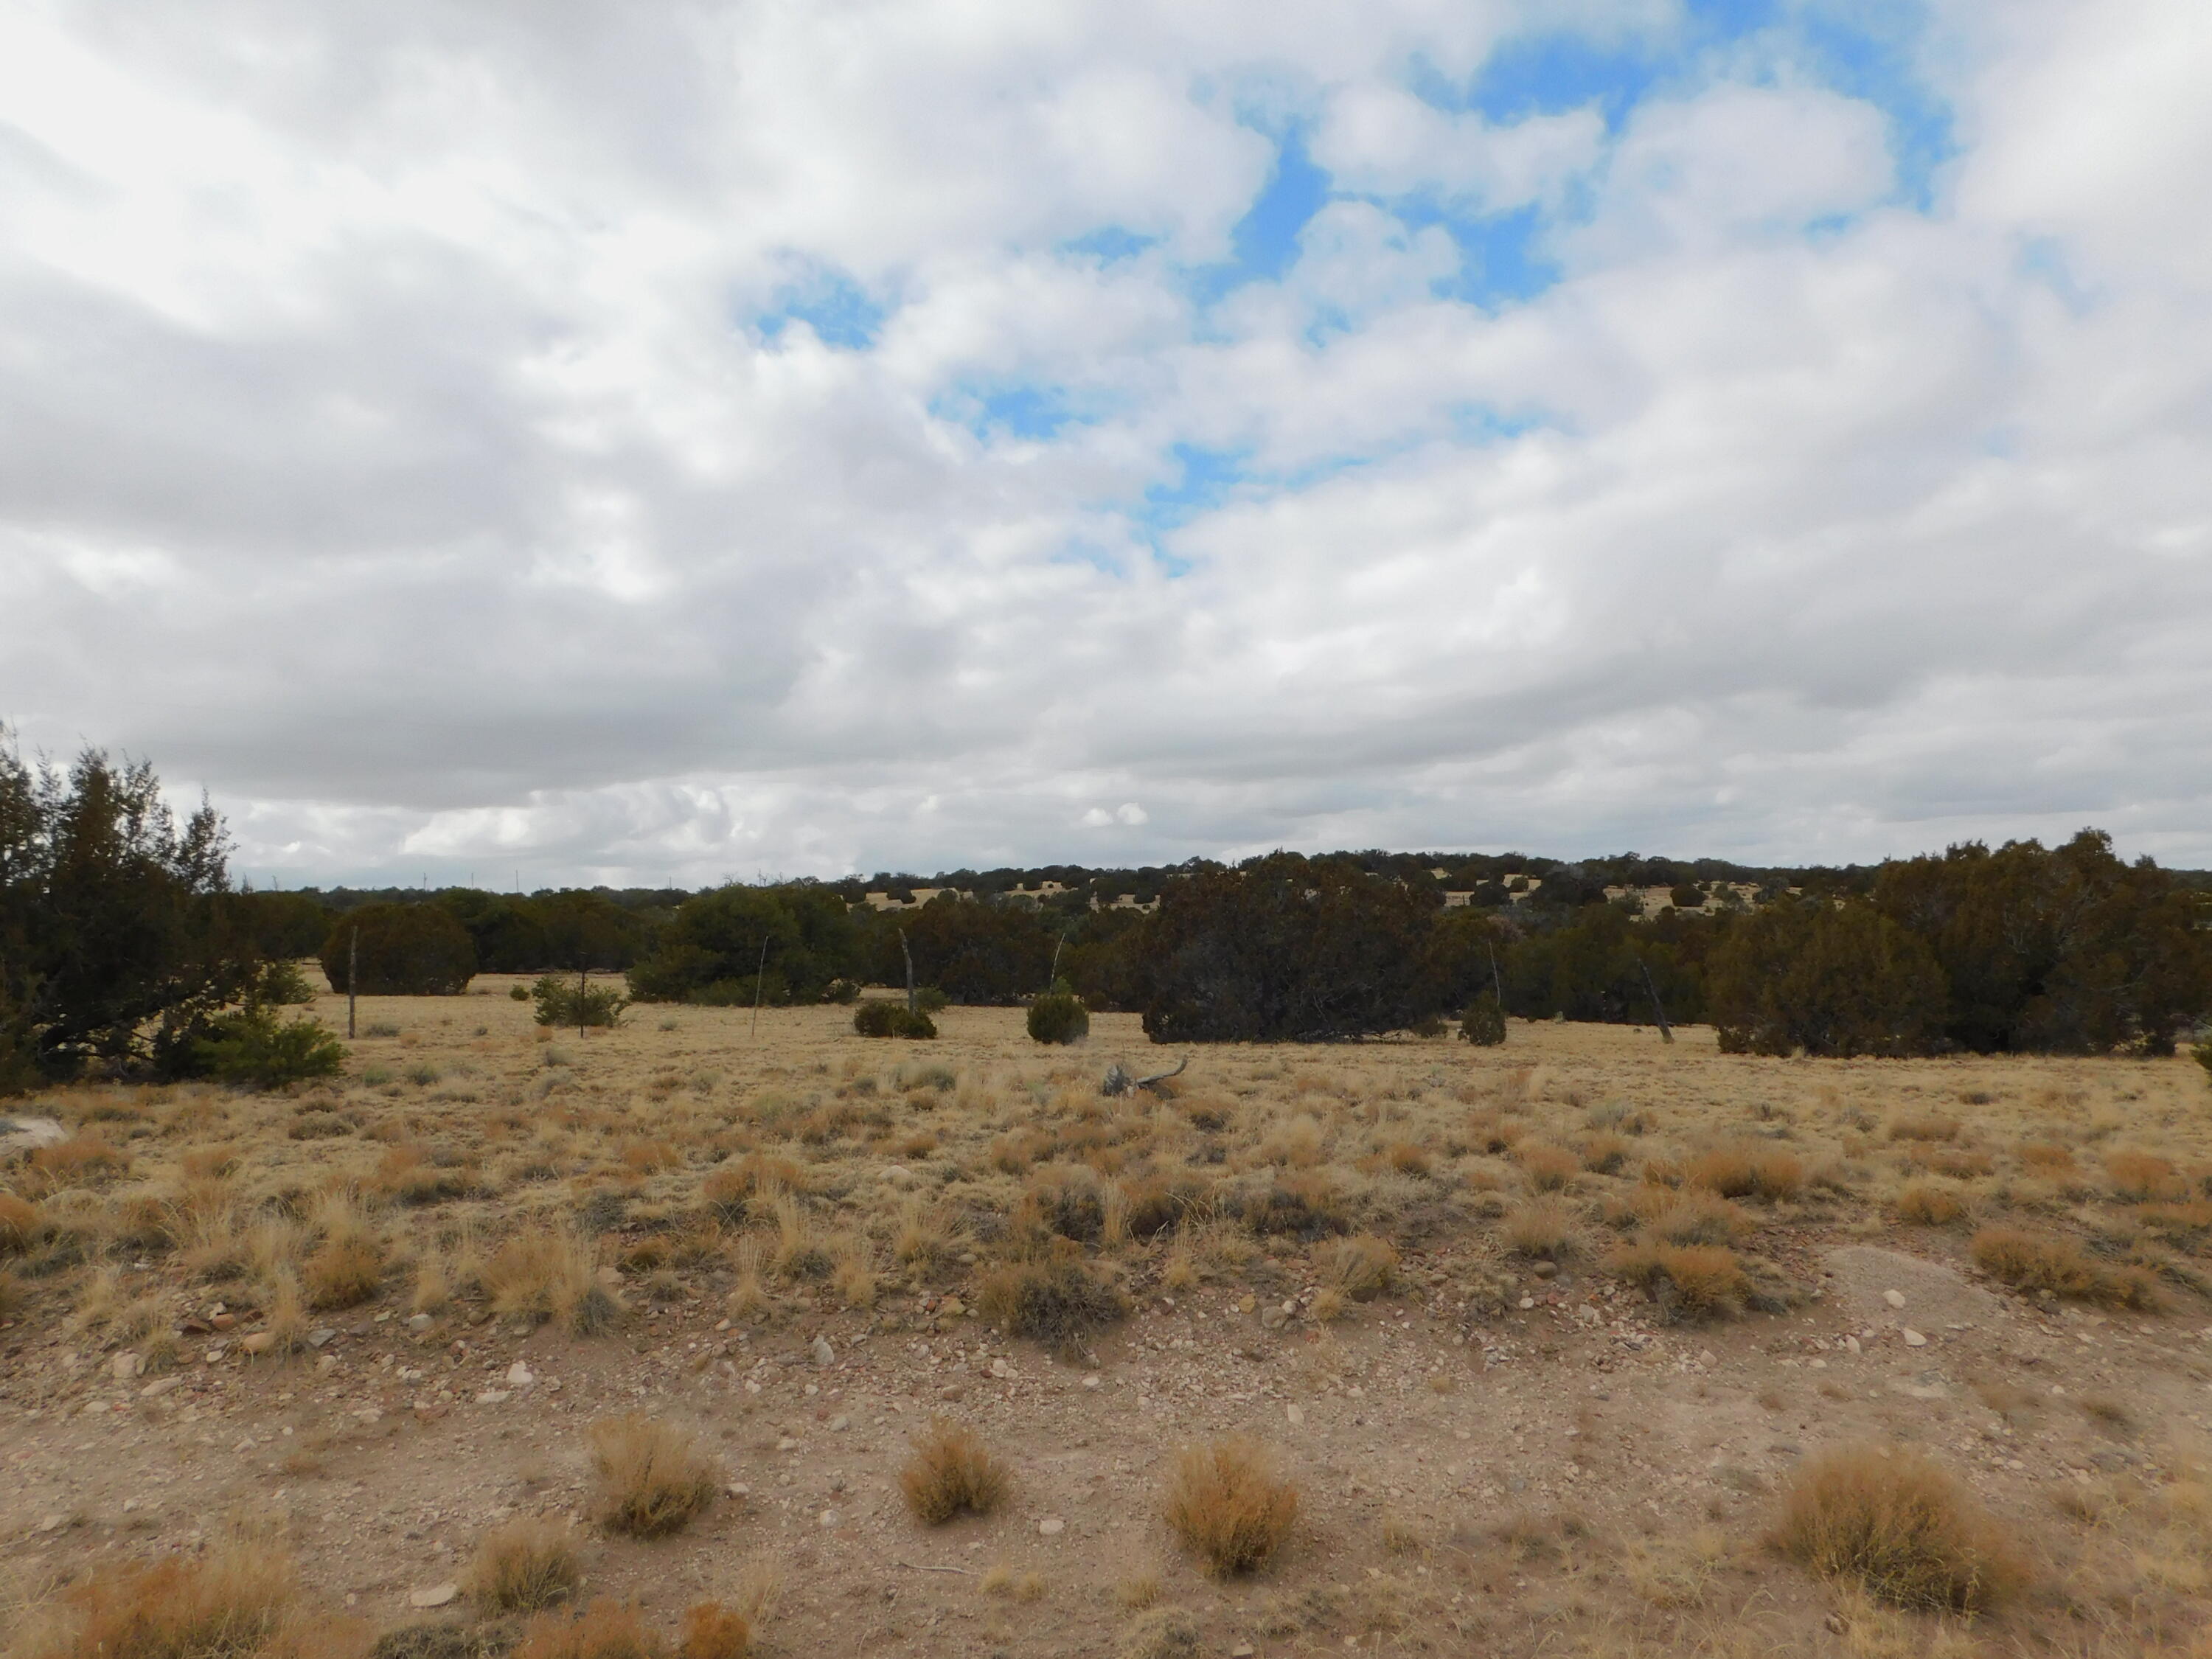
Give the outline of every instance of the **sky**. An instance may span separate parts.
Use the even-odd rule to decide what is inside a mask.
[[[0,10],[0,712],[27,752],[127,751],[223,811],[254,883],[649,884],[1376,847],[1838,862],[2102,825],[2128,854],[2212,866],[2212,15],[2203,0],[335,0],[19,1]]]

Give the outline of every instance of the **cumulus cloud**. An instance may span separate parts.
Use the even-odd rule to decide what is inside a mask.
[[[2134,850],[2209,863],[2205,624],[2212,610],[2212,252],[2190,204],[2212,157],[2205,13],[2183,0],[2087,14],[2051,0],[1881,9],[1881,26],[1818,5],[1733,35],[1659,0],[1548,6],[558,5],[500,14],[420,5],[91,7],[58,3],[0,15],[0,700],[31,744],[127,746],[223,806],[258,878],[660,881],[1356,844],[1662,850],[1834,860],[2102,822]]]

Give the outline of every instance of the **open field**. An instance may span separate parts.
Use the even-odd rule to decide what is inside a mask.
[[[544,1566],[544,1595],[637,1602],[645,1632],[533,1633],[532,1659],[659,1653],[702,1600],[743,1614],[757,1651],[789,1655],[1577,1654],[2189,1655],[2212,1607],[2212,1139],[2205,1073],[2188,1060],[1799,1061],[1721,1056],[1710,1034],[1516,1023],[1503,1049],[1439,1041],[1197,1049],[1172,1098],[1100,1097],[1107,1065],[1161,1062],[1127,1016],[1097,1016],[1085,1046],[1040,1049],[1012,1010],[947,1009],[934,1043],[860,1040],[844,1008],[743,1011],[638,1006],[614,1032],[545,1034],[491,976],[462,999],[366,1000],[349,1078],[285,1095],[87,1087],[17,1103],[72,1133],[1,1175],[0,1518],[13,1651],[91,1656],[54,1592],[89,1570],[252,1539],[254,1561],[295,1560],[265,1636],[215,1648],[108,1641],[106,1659],[356,1649],[380,1637],[388,1659],[503,1651],[524,1626],[521,1566]],[[1969,1617],[1887,1607],[1807,1528],[1806,1468],[1855,1446],[1849,1479],[1939,1465],[1969,1567],[1920,1600],[1984,1609]],[[1296,1491],[1247,1518],[1255,1569],[1211,1577],[1204,1550],[1231,1493],[1184,1491],[1188,1537],[1164,1520],[1181,1451],[1243,1436]],[[901,1487],[915,1441],[941,1415],[974,1431],[919,1473],[926,1525]],[[694,1620],[685,1659],[737,1659],[743,1631]],[[662,1446],[635,1413],[692,1437]]]

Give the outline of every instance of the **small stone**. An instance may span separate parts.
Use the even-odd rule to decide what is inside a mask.
[[[458,1593],[458,1585],[449,1582],[411,1591],[409,1596],[410,1607],[419,1609],[429,1609],[447,1605],[454,1600]]]
[[[1231,1650],[1231,1659],[1249,1659],[1255,1650],[1252,1644],[1249,1642],[1243,1642],[1238,1644]]]
[[[204,1356],[204,1364],[218,1364],[224,1357],[227,1350],[224,1345],[217,1345],[206,1351]]]
[[[848,1414],[840,1413],[832,1417],[828,1425],[829,1430],[833,1432],[841,1432],[845,1431],[850,1426],[850,1419]]]
[[[316,1349],[322,1348],[337,1336],[337,1333],[334,1328],[319,1328],[310,1332],[307,1339],[310,1346]]]
[[[1305,1416],[1303,1407],[1296,1403],[1290,1403],[1285,1406],[1286,1419],[1291,1426],[1302,1426],[1305,1419]]]
[[[43,1516],[38,1524],[37,1530],[43,1534],[54,1532],[59,1529],[67,1522],[66,1514],[57,1512]]]
[[[811,1352],[813,1363],[818,1367],[828,1367],[834,1363],[836,1356],[835,1349],[826,1337],[817,1335],[812,1345]]]
[[[799,1443],[795,1438],[787,1436],[777,1439],[775,1449],[779,1451],[790,1451],[797,1449]]]
[[[1901,1333],[1904,1340],[1908,1346],[1916,1348],[1926,1346],[1928,1340],[1925,1335],[1913,1329],[1906,1328]]]
[[[1906,1299],[1902,1293],[1893,1289],[1889,1289],[1883,1292],[1883,1299],[1893,1310],[1901,1310],[1905,1307]]]
[[[157,1379],[146,1384],[139,1392],[142,1398],[157,1398],[173,1390],[179,1385],[179,1379],[173,1376]]]
[[[227,1311],[214,1313],[209,1322],[216,1332],[228,1331],[236,1325],[236,1315]]]
[[[939,1392],[939,1397],[947,1401],[957,1401],[962,1399],[964,1394],[964,1386],[957,1383],[945,1385]]]
[[[958,1317],[965,1313],[965,1306],[958,1296],[948,1296],[940,1301],[937,1311],[944,1317]]]
[[[1097,1375],[1092,1374],[1083,1377],[1081,1385],[1085,1389],[1096,1390],[1101,1387],[1101,1379]]]
[[[110,1362],[111,1376],[117,1381],[131,1381],[142,1375],[144,1368],[143,1358],[135,1352],[126,1351],[116,1354]]]
[[[1286,1321],[1288,1315],[1279,1307],[1271,1305],[1261,1312],[1260,1321],[1264,1329],[1273,1330],[1279,1328]]]
[[[326,1374],[336,1370],[339,1363],[337,1356],[328,1353],[323,1353],[318,1357],[315,1362],[315,1369],[319,1373]]]
[[[420,1333],[428,1331],[434,1322],[433,1316],[428,1313],[416,1313],[406,1321],[408,1328],[412,1332]]]
[[[1520,1310],[1533,1310],[1535,1305],[1534,1299],[1531,1297],[1524,1296],[1519,1299],[1517,1305]]]
[[[506,1403],[511,1397],[510,1392],[504,1389],[487,1389],[478,1393],[475,1397],[475,1403],[480,1406],[492,1406]]]
[[[270,1352],[276,1345],[276,1334],[267,1330],[251,1334],[242,1339],[239,1346],[243,1352],[249,1355],[261,1355]]]
[[[1698,1355],[1698,1363],[1704,1366],[1710,1367],[1717,1364],[1717,1356],[1709,1349],[1703,1349]]]
[[[1847,1334],[1844,1339],[1844,1346],[1850,1353],[1856,1355],[1863,1352],[1861,1342],[1856,1336]]]
[[[1534,1276],[1540,1281],[1549,1281],[1556,1277],[1558,1271],[1557,1264],[1546,1261],[1538,1262],[1533,1269]]]
[[[1832,1613],[1826,1616],[1825,1622],[1826,1627],[1832,1634],[1840,1635],[1844,1634],[1846,1628],[1845,1621],[1838,1614]]]
[[[1055,1536],[1065,1531],[1066,1522],[1060,1516],[1048,1516],[1040,1520],[1038,1526],[1040,1534],[1045,1536]]]
[[[511,1364],[507,1372],[505,1380],[509,1386],[514,1388],[527,1388],[538,1379],[524,1361],[518,1359]]]
[[[1257,1305],[1256,1297],[1249,1293],[1237,1303],[1239,1311],[1248,1315],[1251,1314],[1256,1310]]]
[[[825,1510],[818,1516],[818,1525],[824,1529],[834,1528],[838,1523],[840,1516],[834,1510]]]
[[[997,1378],[1006,1378],[1012,1375],[1012,1368],[1004,1358],[994,1358],[990,1363],[989,1369],[990,1375]]]
[[[732,1482],[728,1485],[726,1489],[728,1495],[733,1498],[744,1499],[750,1497],[750,1488],[749,1483],[740,1482]]]

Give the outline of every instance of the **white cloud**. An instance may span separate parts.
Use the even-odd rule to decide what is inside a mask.
[[[34,744],[127,745],[229,811],[250,871],[659,880],[1337,844],[1608,847],[1837,858],[2099,821],[2161,855],[2208,863],[2204,626],[2212,610],[2212,247],[2192,196],[2212,155],[2201,8],[1949,5],[1923,50],[1960,136],[1924,211],[1899,188],[1883,113],[1757,50],[1682,64],[1613,135],[1589,107],[1502,124],[1437,111],[1405,91],[1415,58],[1463,79],[1508,31],[1558,14],[1515,7],[569,7],[519,15],[230,2],[191,12],[19,8],[0,23],[0,707]],[[1343,198],[1303,227],[1284,279],[1200,299],[1274,161],[1249,112],[1303,118]],[[1559,282],[1525,303],[1440,299],[1467,260],[1447,231],[1385,210],[1410,197],[1478,216],[1534,203]],[[843,272],[885,310],[870,350],[758,323],[801,273]],[[1238,453],[1246,474],[1170,509],[1181,445]],[[989,398],[1028,388],[1057,429],[979,422]],[[1663,9],[1590,4],[1593,26],[1662,40]],[[1146,241],[1126,254],[1066,246],[1111,227]]]

